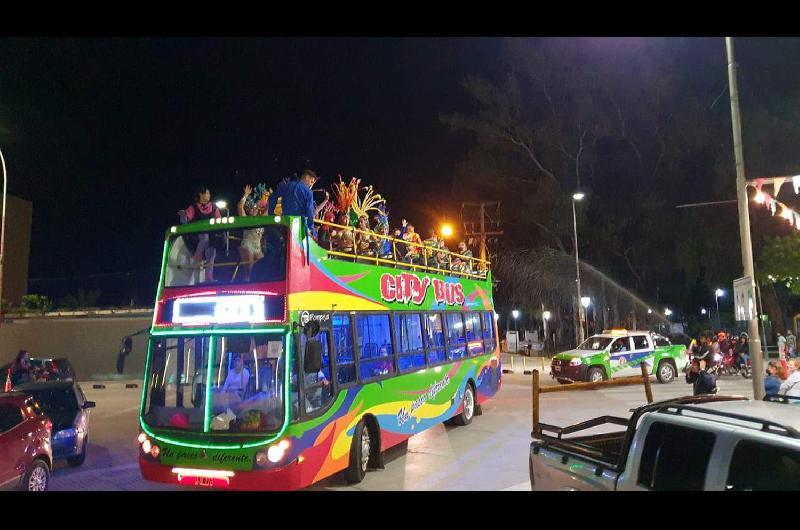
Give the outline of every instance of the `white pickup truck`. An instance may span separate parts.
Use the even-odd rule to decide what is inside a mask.
[[[695,396],[675,399],[649,404],[634,410],[630,419],[605,416],[564,428],[540,423],[535,426],[530,451],[529,469],[532,490],[800,490],[800,407],[793,403],[754,401],[738,396]],[[619,425],[627,428],[608,433],[574,436],[582,431],[609,425]]]

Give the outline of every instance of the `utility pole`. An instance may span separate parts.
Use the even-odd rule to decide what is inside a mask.
[[[487,260],[487,236],[498,236],[503,235],[503,231],[499,229],[500,223],[499,217],[500,201],[480,201],[476,202],[463,202],[461,212],[462,221],[465,231],[465,237],[479,237],[479,251],[481,260]],[[477,220],[474,210],[470,211],[470,209],[477,207]],[[465,216],[465,209],[469,212]]]
[[[731,37],[726,37],[726,48],[728,64],[728,74],[731,109],[733,138],[736,170],[736,181],[742,258],[745,277],[749,278],[751,295],[755,301],[755,281],[746,184],[742,142],[736,70],[733,41]],[[752,362],[754,399],[762,400],[765,394],[764,379],[763,356],[759,334],[757,318],[748,318],[749,349]]]

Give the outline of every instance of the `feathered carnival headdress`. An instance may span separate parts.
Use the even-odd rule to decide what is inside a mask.
[[[359,189],[360,179],[352,177],[349,183],[345,184],[339,174],[339,182],[334,184],[333,189],[334,203],[336,211],[341,212],[348,213],[350,224],[355,225],[359,217],[364,216],[369,217],[369,211],[377,211],[385,216],[385,212],[378,207],[386,201],[378,194],[374,193],[372,186]],[[366,190],[366,194],[362,198],[358,195],[360,189]]]
[[[253,191],[248,197],[245,202],[245,208],[250,209],[256,207],[264,210],[267,206],[268,200],[272,192],[272,188],[267,188],[265,184],[261,183],[255,187]]]

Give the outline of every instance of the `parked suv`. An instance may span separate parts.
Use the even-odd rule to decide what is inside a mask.
[[[74,467],[82,465],[86,457],[89,438],[90,409],[95,407],[95,402],[86,400],[80,386],[72,381],[50,381],[17,385],[15,389],[31,395],[41,407],[53,423],[52,434],[52,445],[53,459],[66,458],[68,464]]]
[[[48,488],[52,463],[51,434],[52,423],[44,414],[33,398],[28,394],[17,392],[0,393],[0,489],[19,489],[27,491],[43,491]]]

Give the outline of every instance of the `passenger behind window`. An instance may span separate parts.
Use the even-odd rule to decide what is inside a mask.
[[[238,354],[234,354],[233,365],[233,370],[229,371],[221,391],[227,393],[237,396],[239,401],[243,399],[249,382],[250,374],[248,370],[244,366],[244,361],[242,355]]]

